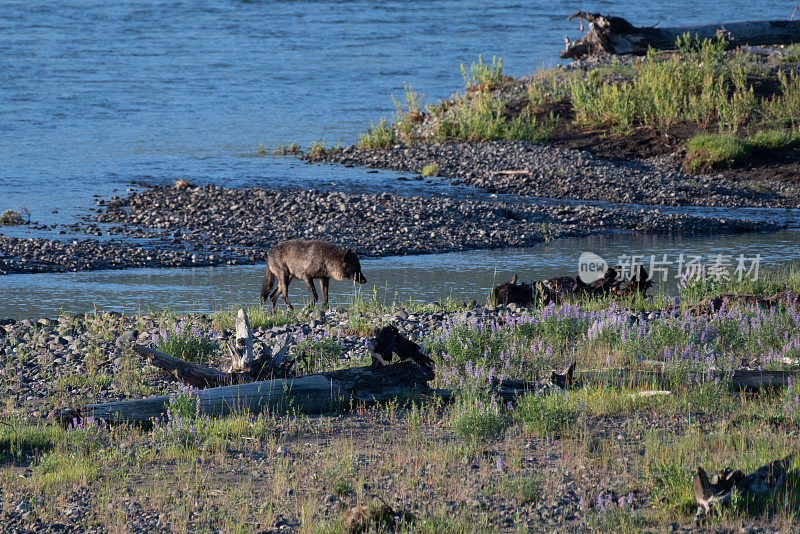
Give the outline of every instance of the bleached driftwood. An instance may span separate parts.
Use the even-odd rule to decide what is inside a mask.
[[[242,308],[237,311],[235,345],[227,344],[232,360],[231,366],[227,373],[239,373],[248,371],[253,361],[253,346],[252,331],[246,311]]]
[[[800,21],[785,20],[771,21],[752,21],[696,26],[659,28],[653,27],[636,27],[622,17],[604,16],[598,13],[589,13],[578,11],[568,19],[576,18],[589,23],[588,31],[578,40],[573,42],[566,38],[566,47],[560,58],[571,59],[579,59],[589,56],[616,54],[626,54],[645,55],[650,47],[660,50],[669,50],[675,48],[676,39],[688,33],[701,39],[715,38],[720,31],[731,46],[748,45],[757,46],[787,44],[800,42]]]
[[[258,413],[269,408],[279,407],[298,410],[305,413],[324,413],[352,403],[371,403],[397,398],[406,398],[418,392],[428,392],[427,381],[433,378],[433,372],[409,361],[377,368],[361,367],[328,372],[296,378],[284,378],[209,388],[198,392],[199,402],[199,414],[203,416],[216,417],[245,412]],[[145,423],[164,417],[170,396],[158,396],[144,399],[117,401],[84,406],[63,416],[70,420],[74,417],[92,418],[108,422],[124,422]]]
[[[574,372],[574,364],[564,373],[552,372],[552,382],[563,389],[570,389],[579,388],[585,385],[601,385],[651,389],[656,386],[666,389],[675,384],[675,376],[663,370],[606,369],[590,371]],[[800,379],[800,369],[788,370],[764,370],[738,369],[729,376],[720,371],[712,371],[711,376],[704,378],[712,380],[718,379],[727,381],[729,389],[735,391],[757,391],[767,389],[778,389],[788,386],[790,378],[794,384]]]

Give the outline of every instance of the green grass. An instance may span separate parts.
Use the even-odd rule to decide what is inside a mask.
[[[557,119],[553,116],[546,120],[538,119],[530,106],[524,109],[518,115],[511,117],[505,113],[505,102],[490,93],[479,92],[474,95],[466,96],[459,104],[445,111],[431,111],[437,121],[435,130],[432,137],[441,142],[451,140],[473,142],[477,141],[516,140],[535,142],[544,142],[551,136]]]
[[[738,137],[732,134],[702,134],[695,136],[687,141],[686,166],[688,170],[696,172],[700,171],[707,172],[716,169],[726,168],[755,154],[792,149],[800,146],[800,130],[789,131],[785,130],[762,130],[749,137]]]
[[[440,170],[438,165],[434,163],[426,164],[422,169],[421,174],[424,176],[438,176]]]
[[[0,459],[17,458],[29,455],[46,452],[65,440],[65,432],[57,427],[37,425],[33,426],[21,423],[2,423],[0,427]]]
[[[155,349],[171,356],[194,363],[204,363],[208,361],[209,357],[218,350],[218,344],[201,334],[193,332],[189,327],[183,328],[177,324],[173,329],[162,332],[162,338],[155,344]]]
[[[270,309],[259,304],[250,304],[243,307],[248,315],[248,320],[252,328],[270,328],[294,323],[300,320],[300,312],[296,312],[292,310],[281,309],[273,313]],[[226,311],[217,311],[212,314],[212,322],[215,329],[220,330],[225,330],[234,329],[239,307],[234,306]]]

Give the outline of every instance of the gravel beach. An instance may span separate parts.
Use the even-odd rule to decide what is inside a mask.
[[[318,155],[309,160],[420,173],[425,165],[438,166],[438,175],[454,184],[465,184],[493,192],[546,198],[601,201],[655,205],[688,206],[797,208],[800,204],[800,189],[796,184],[783,181],[759,181],[758,186],[745,182],[727,179],[724,174],[690,176],[675,155],[656,156],[642,160],[607,158],[582,151],[565,149],[520,141],[498,141],[494,142],[433,144],[426,143],[382,149],[364,149],[352,146]]]
[[[87,239],[68,241],[0,237],[0,274],[71,271],[141,267],[177,267],[264,262],[269,247],[282,240],[302,237],[327,240],[356,249],[362,257],[402,255],[527,246],[551,239],[582,236],[618,231],[690,235],[774,230],[779,226],[727,218],[701,217],[632,208],[568,204],[554,201],[536,202],[522,198],[499,196],[480,201],[441,197],[413,197],[383,194],[352,194],[306,190],[231,189],[211,185],[202,187],[158,187],[104,203],[105,209],[92,220],[92,228],[107,232],[103,240]]]

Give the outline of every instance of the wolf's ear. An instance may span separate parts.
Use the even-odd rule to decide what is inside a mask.
[[[355,257],[355,252],[352,250],[354,249],[347,249],[347,251],[345,253],[345,258],[350,258]]]
[[[517,281],[517,274],[515,273],[512,278],[511,281],[511,285],[516,285]]]

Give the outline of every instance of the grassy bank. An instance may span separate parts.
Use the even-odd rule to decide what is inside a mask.
[[[93,391],[118,383],[123,397],[172,392],[164,417],[151,431],[119,424],[112,428],[85,422],[67,431],[27,419],[28,408],[6,403],[0,433],[2,513],[22,515],[27,526],[68,522],[108,530],[123,530],[137,524],[146,530],[251,532],[282,528],[304,532],[355,531],[352,508],[357,507],[373,529],[412,532],[538,531],[543,529],[635,531],[672,522],[689,525],[694,511],[691,478],[698,465],[713,473],[727,465],[747,472],[794,451],[800,423],[800,405],[795,388],[755,394],[729,391],[728,374],[743,365],[764,369],[793,368],[800,359],[800,304],[792,302],[767,309],[752,307],[722,309],[695,317],[688,308],[705,297],[722,293],[761,294],[800,290],[800,271],[772,272],[757,282],[716,284],[706,277],[685,282],[680,300],[666,297],[585,300],[515,313],[501,307],[421,304],[405,306],[409,319],[391,318],[397,306],[357,296],[338,325],[330,325],[322,336],[309,336],[297,350],[317,351],[315,371],[335,367],[343,327],[360,327],[365,334],[390,321],[407,325],[436,363],[436,378],[430,386],[460,391],[450,404],[431,397],[310,417],[291,410],[213,419],[196,416],[197,391],[188,388],[145,391],[139,388],[148,369],[126,352],[125,361],[109,370],[101,363],[110,332],[154,322],[154,346],[221,367],[219,341],[231,335],[234,311],[221,311],[212,317],[151,314],[144,318],[94,312],[80,321],[90,332],[97,366],[72,372],[42,365],[53,401],[91,401]],[[663,360],[668,383],[655,385],[594,384],[564,393],[538,388],[511,405],[498,401],[490,378],[516,378],[544,384],[551,370],[575,361],[580,369],[646,369],[645,360]],[[799,524],[796,468],[777,495],[757,501],[741,502],[709,517],[710,523],[733,528],[744,523],[792,530]],[[248,311],[256,329],[307,321],[304,313],[270,315],[255,307]],[[45,351],[4,357],[5,376],[13,376],[19,362],[45,361]],[[646,389],[670,390],[669,394],[638,395]],[[362,348],[351,365],[364,364],[366,351]]]
[[[365,148],[381,148],[403,143],[463,141],[522,140],[547,143],[553,135],[633,136],[647,134],[679,138],[683,148],[687,150],[686,168],[694,172],[716,170],[734,165],[765,152],[783,158],[797,153],[800,110],[800,77],[795,47],[774,58],[767,59],[739,50],[727,51],[725,39],[699,41],[688,36],[677,39],[675,52],[651,52],[644,58],[618,58],[586,68],[558,69],[542,71],[529,78],[513,79],[502,74],[502,60],[493,59],[491,65],[481,58],[468,69],[461,65],[465,89],[438,103],[426,103],[418,92],[407,85],[403,99],[393,98],[396,109],[392,123],[382,119],[360,138],[358,145]]]

